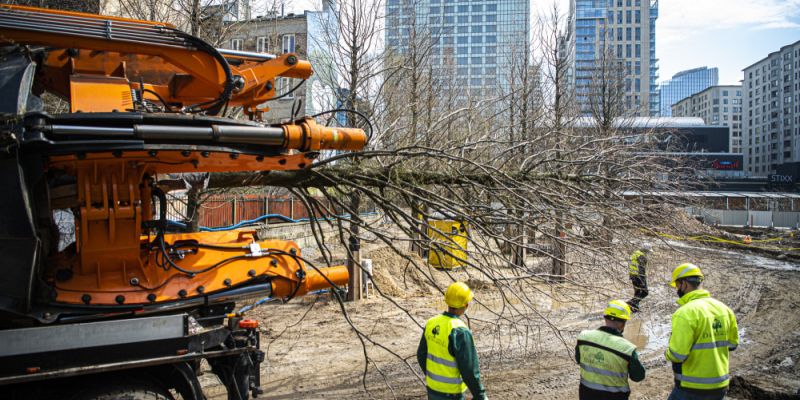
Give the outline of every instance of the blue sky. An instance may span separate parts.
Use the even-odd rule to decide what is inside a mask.
[[[784,46],[800,40],[800,0],[660,0],[660,12],[656,30],[656,52],[660,62],[660,81],[666,80],[679,71],[701,66],[719,67],[720,84],[738,84],[742,77],[742,69],[756,62]]]
[[[742,69],[756,62],[784,46],[800,40],[800,0],[659,0],[659,18],[656,23],[656,53],[660,61],[659,82],[666,80],[679,71],[704,66],[719,68],[720,84],[738,84],[742,77]],[[534,12],[552,7],[553,1],[557,2],[562,12],[569,12],[569,0],[532,0]],[[296,10],[313,9],[318,0],[286,0],[288,7]]]

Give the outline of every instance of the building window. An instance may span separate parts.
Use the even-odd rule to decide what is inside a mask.
[[[293,87],[291,78],[287,78],[279,77],[277,80],[277,95],[281,96],[285,95],[284,99],[290,99],[294,98],[294,93],[287,94]]]
[[[256,51],[260,53],[266,53],[267,51],[267,37],[259,37],[258,36],[257,41]]]
[[[243,39],[233,39],[232,38],[230,47],[232,50],[236,50],[241,51],[243,47]]]
[[[295,35],[293,34],[286,34],[282,36],[282,53],[291,53],[295,52]]]

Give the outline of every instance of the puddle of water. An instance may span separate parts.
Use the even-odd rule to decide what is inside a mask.
[[[647,345],[649,341],[649,336],[647,332],[643,327],[642,320],[636,319],[632,319],[627,322],[623,335],[624,337],[636,346],[637,350],[643,350]]]
[[[773,270],[790,271],[800,271],[800,265],[791,262],[787,262],[750,254],[746,254],[734,251],[717,249],[708,247],[693,246],[683,242],[668,240],[667,242],[672,246],[681,248],[696,249],[706,252],[712,252],[720,254],[725,254],[731,257],[739,258],[744,261],[743,265]]]

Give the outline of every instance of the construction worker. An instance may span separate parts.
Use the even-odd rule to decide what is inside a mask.
[[[672,316],[672,329],[668,348],[664,356],[673,364],[675,384],[669,400],[697,399],[710,400],[723,399],[727,391],[729,383],[729,352],[737,347],[739,340],[737,321],[731,309],[721,302],[712,298],[707,290],[699,289],[704,277],[699,267],[689,262],[676,267],[672,273],[671,286],[677,289],[679,307]]]
[[[445,302],[448,307],[447,311],[427,321],[417,352],[418,363],[426,377],[428,399],[464,399],[465,390],[469,389],[475,400],[483,400],[488,399],[481,381],[477,354],[471,332],[459,317],[465,313],[473,296],[472,291],[465,283],[455,282],[448,287],[445,293]]]
[[[639,312],[639,302],[648,295],[647,279],[646,278],[647,256],[650,252],[652,248],[650,244],[645,243],[641,248],[636,250],[631,256],[631,261],[629,267],[629,274],[634,290],[634,297],[627,302],[630,306],[633,313]]]
[[[609,302],[604,312],[605,325],[597,329],[584,331],[579,334],[575,351],[576,362],[580,365],[580,375],[579,398],[583,400],[609,400],[628,399],[630,394],[628,379],[638,382],[645,378],[645,370],[638,357],[636,346],[622,336],[625,326],[631,315],[631,310],[628,304],[620,299]]]

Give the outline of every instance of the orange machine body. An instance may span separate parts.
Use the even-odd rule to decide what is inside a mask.
[[[264,128],[281,130],[280,143],[258,148],[257,131],[262,127],[251,123],[240,128],[255,141],[244,146],[217,144],[219,137],[215,130],[207,141],[190,142],[178,136],[150,143],[135,133],[138,126],[131,126],[129,136],[145,142],[140,148],[115,150],[94,147],[89,151],[62,152],[45,157],[45,168],[49,175],[74,177],[74,184],[50,188],[51,209],[71,209],[75,222],[75,244],[62,251],[48,255],[42,278],[55,289],[51,299],[57,304],[116,306],[168,303],[220,293],[255,284],[269,283],[273,297],[289,297],[347,282],[347,270],[344,266],[310,270],[301,257],[299,247],[291,241],[263,240],[250,231],[187,233],[156,233],[159,219],[152,197],[161,178],[174,173],[289,170],[307,168],[320,149],[360,150],[368,140],[362,129],[319,126],[311,117],[296,122]],[[276,77],[307,78],[313,73],[310,64],[289,53],[269,59],[237,54],[224,56],[230,63],[222,62],[209,51],[203,51],[168,24],[0,4],[0,20],[33,20],[86,27],[113,26],[122,31],[102,37],[31,28],[16,23],[0,30],[0,43],[47,47],[46,55],[38,66],[33,93],[51,92],[69,101],[71,112],[90,116],[94,113],[118,113],[121,122],[129,111],[148,112],[136,109],[136,94],[153,103],[161,102],[165,112],[181,113],[218,98],[231,83],[225,65],[237,82],[225,104],[243,107],[247,115],[258,121],[263,103],[274,96]],[[94,134],[93,126],[72,129],[70,138]],[[137,37],[147,34],[161,39],[148,43],[130,41],[124,36]]]

